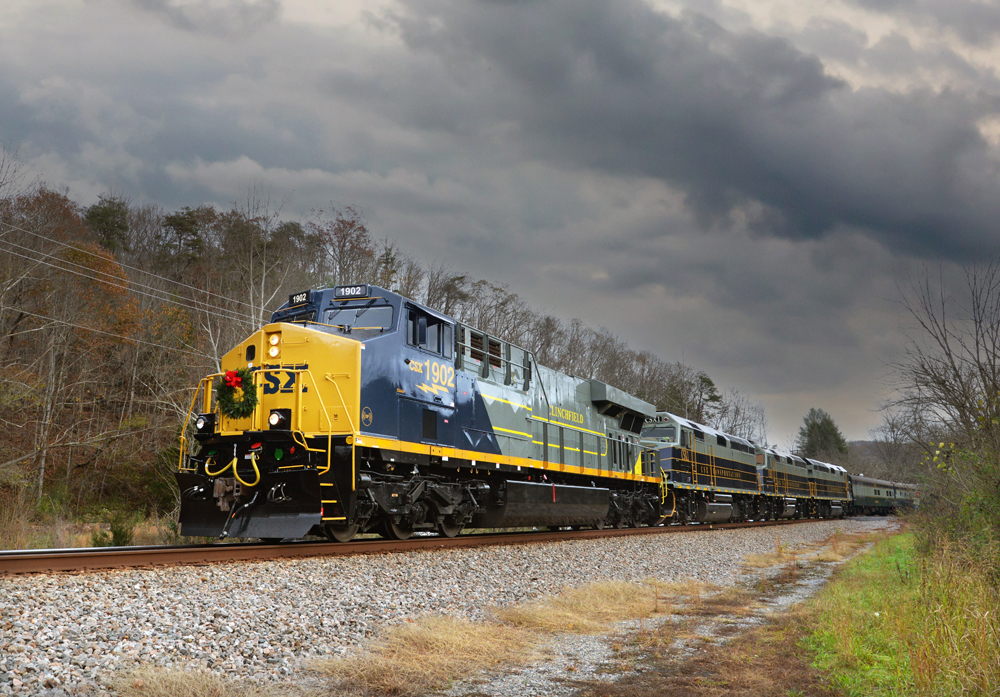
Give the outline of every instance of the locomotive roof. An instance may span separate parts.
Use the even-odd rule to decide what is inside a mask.
[[[871,485],[883,487],[892,487],[896,485],[893,482],[860,475],[851,475],[852,480]]]
[[[356,301],[369,301],[373,298],[381,298],[394,305],[399,305],[400,302],[405,301],[419,308],[423,312],[436,319],[452,323],[458,323],[455,318],[442,313],[414,300],[405,297],[393,291],[371,284],[359,284],[359,288],[367,285],[368,294],[364,296],[350,297],[336,297],[336,291],[340,286],[310,289],[313,304],[322,305],[319,309],[326,309],[338,304]],[[291,304],[289,300],[282,304],[275,312],[276,313],[289,308]]]
[[[729,440],[743,444],[750,448],[756,447],[753,442],[741,437],[733,435],[727,433],[709,426],[701,424],[673,414],[669,412],[658,412],[659,417],[664,415],[675,421],[682,426],[717,436],[721,435]]]
[[[646,417],[654,416],[656,412],[654,405],[631,395],[611,385],[592,378],[589,382],[591,387],[592,399],[595,403],[606,402]]]
[[[846,469],[840,466],[834,464],[821,461],[817,460],[813,458],[806,458],[807,460],[815,465],[818,465],[827,468],[832,471],[846,473]]]
[[[764,450],[772,454],[772,455],[784,458],[796,464],[803,466],[807,464],[806,460],[802,457],[787,451],[774,448],[765,448]]]

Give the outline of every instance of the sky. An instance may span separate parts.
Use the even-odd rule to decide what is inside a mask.
[[[0,142],[35,174],[86,206],[108,190],[171,210],[208,203],[226,208],[255,184],[269,189],[286,219],[306,220],[312,210],[332,205],[357,207],[376,236],[396,240],[409,255],[509,286],[538,310],[608,328],[640,348],[706,371],[721,388],[739,387],[766,406],[771,442],[789,446],[809,408],[829,411],[848,439],[866,439],[881,420],[878,407],[892,396],[891,364],[901,359],[914,324],[899,301],[911,283],[925,273],[959,279],[962,267],[997,252],[1000,188],[1000,4],[973,0],[351,0],[6,0],[0,4]]]

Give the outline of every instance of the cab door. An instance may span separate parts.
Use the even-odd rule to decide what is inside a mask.
[[[404,441],[455,446],[455,407],[456,378],[453,354],[454,346],[454,326],[450,321],[412,305],[406,305],[404,319],[406,330],[406,339],[402,353],[404,357],[399,403],[400,415],[400,438]]]

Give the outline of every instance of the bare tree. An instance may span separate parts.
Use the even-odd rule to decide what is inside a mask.
[[[920,337],[911,337],[904,359],[894,365],[900,395],[889,407],[910,414],[910,418],[900,424],[914,428],[906,435],[927,448],[937,439],[953,440],[974,447],[984,446],[996,451],[1000,443],[1000,260],[993,258],[987,262],[969,265],[964,270],[965,286],[958,295],[947,294],[941,271],[935,280],[928,272],[904,294],[903,304],[922,331]]]
[[[550,366],[556,366],[559,351],[566,338],[566,332],[560,320],[550,315],[540,315],[532,314],[530,318],[526,318],[531,328],[527,335],[524,347],[532,352],[538,362],[543,365]]]
[[[241,302],[248,306],[249,331],[258,328],[268,321],[275,299],[279,296],[289,268],[275,248],[274,232],[279,227],[281,206],[274,206],[271,201],[270,194],[257,183],[252,183],[248,188],[244,199],[235,205],[226,228],[227,238],[226,252],[235,253],[238,263],[233,266],[239,275]]]
[[[350,283],[367,282],[376,278],[378,262],[378,250],[360,211],[350,206],[343,208],[333,206],[328,210],[322,209],[314,212],[313,219],[305,226],[318,237],[322,245],[325,263],[320,270],[320,279],[323,285],[331,286]]]
[[[729,388],[722,397],[722,404],[711,425],[727,433],[749,439],[761,444],[767,444],[767,424],[765,410],[763,404],[753,401],[745,390],[738,388]]]
[[[468,276],[464,274],[455,274],[444,262],[440,261],[430,267],[426,275],[427,285],[425,304],[449,316],[457,316],[461,306],[470,299],[469,284]]]
[[[397,275],[397,291],[405,297],[413,299],[419,299],[424,280],[425,273],[421,265],[415,260],[407,256],[403,256],[401,261],[399,273]]]

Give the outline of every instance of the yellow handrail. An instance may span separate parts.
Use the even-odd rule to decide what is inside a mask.
[[[178,464],[179,471],[187,471],[192,468],[184,468],[184,460],[189,442],[185,435],[190,423],[194,405],[203,388],[205,401],[204,412],[208,412],[210,408],[211,385],[216,377],[221,377],[224,373],[215,373],[201,379],[192,397],[180,436],[180,450]],[[318,472],[323,475],[331,469],[333,421],[322,397],[321,392],[317,389],[315,393],[327,423],[326,467]],[[309,369],[267,368],[253,370],[255,390],[260,386],[257,376],[274,372],[291,373],[308,376],[313,385],[318,388],[318,382]],[[357,432],[347,404],[338,385],[333,378],[342,374],[327,374],[327,379],[333,384],[348,421],[353,444],[353,437]],[[322,452],[322,448],[309,448],[305,435],[301,428],[292,431],[292,438],[307,451]],[[302,385],[301,380],[295,394],[295,423],[301,426],[302,402]],[[261,407],[259,403],[252,417],[258,417]],[[259,418],[254,418],[252,422],[254,426],[259,426]],[[215,474],[220,474],[228,468],[227,466]],[[247,483],[240,481],[248,486],[254,486]],[[212,413],[218,413],[217,407]],[[260,478],[258,471],[258,483]]]
[[[179,439],[180,443],[180,448],[178,466],[178,471],[187,471],[192,468],[185,468],[183,464],[187,449],[188,441],[185,436],[186,431],[189,426],[195,402],[206,380],[213,380],[216,374],[201,379],[193,395],[184,421]]]

